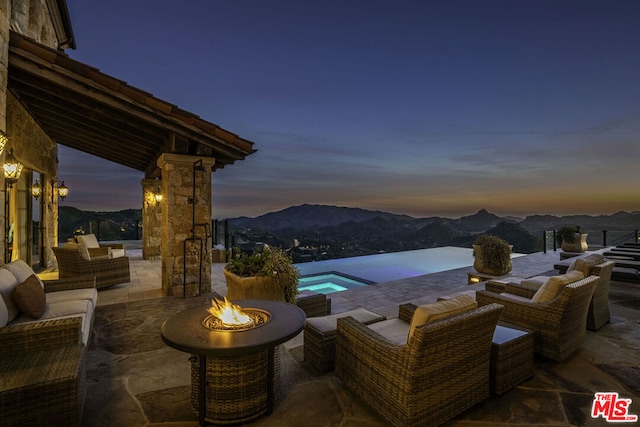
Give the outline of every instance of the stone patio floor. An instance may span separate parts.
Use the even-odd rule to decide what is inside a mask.
[[[168,347],[160,339],[159,326],[172,315],[189,307],[209,304],[209,297],[226,295],[226,286],[222,272],[224,264],[212,264],[212,295],[189,298],[163,297],[161,292],[160,261],[143,261],[139,250],[129,250],[132,282],[100,291],[92,339],[87,358],[87,393],[83,416],[84,426],[197,426],[197,418],[190,408],[190,367],[188,355]],[[556,362],[536,356],[534,376],[500,397],[492,396],[446,424],[452,426],[589,426],[612,425],[601,418],[591,419],[590,411],[594,393],[614,391],[633,401],[629,412],[640,416],[640,284],[612,282],[610,293],[612,321],[596,332],[588,331],[584,347],[566,361]],[[271,415],[258,418],[251,426],[342,426],[346,427],[386,425],[375,413],[344,388],[332,372],[321,374],[303,360],[302,352],[303,338],[301,334],[285,344],[282,360],[282,396]],[[437,297],[462,291],[482,288],[484,284],[467,286],[467,272],[474,271],[468,267],[330,294],[333,314],[361,306],[389,317],[397,317],[398,305],[404,302],[422,303],[435,301]],[[532,254],[514,259],[511,275],[525,277],[546,273],[554,274],[553,265],[559,258],[558,252]]]

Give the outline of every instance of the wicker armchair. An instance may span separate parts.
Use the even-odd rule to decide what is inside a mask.
[[[615,261],[606,261],[591,267],[589,275],[599,276],[599,280],[590,303],[587,318],[587,329],[592,330],[597,330],[610,321],[609,298],[608,300],[611,277],[616,263]],[[521,283],[511,283],[507,292],[513,294],[523,296],[529,298],[539,289],[548,277],[542,276],[538,276],[528,279],[521,279]],[[487,282],[485,289],[497,293],[501,293],[506,291],[508,285],[492,282]]]
[[[560,361],[567,358],[580,348],[586,338],[586,327],[587,315],[591,299],[599,280],[599,276],[591,276],[569,284],[551,301],[542,303],[534,303],[529,300],[535,292],[521,287],[507,285],[507,293],[498,294],[484,290],[477,291],[476,300],[480,306],[495,303],[500,304],[505,307],[500,320],[520,326],[534,331],[534,349],[536,353],[549,358]]]
[[[405,345],[394,344],[374,331],[350,317],[338,319],[336,346],[336,374],[350,390],[393,425],[413,426],[439,425],[490,396],[489,367],[492,338],[502,309],[499,305],[492,304],[422,326],[418,327]],[[412,312],[411,307],[400,306],[400,319],[410,323]]]
[[[88,260],[83,257],[78,250],[72,248],[58,247],[53,248],[58,264],[59,276],[61,279],[88,275],[96,277],[96,288],[100,289],[113,286],[118,284],[130,282],[129,257],[121,257],[109,259],[96,259]]]

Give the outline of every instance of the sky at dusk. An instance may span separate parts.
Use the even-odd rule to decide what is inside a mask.
[[[566,214],[602,214],[640,210],[638,162],[640,158],[640,2],[633,0],[524,0],[414,1],[340,0],[307,1],[190,0],[179,2],[149,0],[67,1],[78,49],[66,51],[71,56],[254,142],[257,153],[213,173],[213,216],[217,219],[239,216],[251,217],[305,203],[355,207],[419,216],[461,217],[484,208],[497,215]],[[59,152],[59,174],[71,191],[64,204],[87,210],[116,210],[142,207],[141,173],[61,146]]]

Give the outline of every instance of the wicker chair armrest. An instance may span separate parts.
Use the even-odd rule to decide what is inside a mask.
[[[105,244],[101,243],[100,246],[102,248],[121,249],[125,249],[125,245],[122,243],[115,243]]]
[[[399,316],[398,314],[399,319],[408,323],[411,323],[412,318],[414,313],[417,308],[417,305],[410,303],[404,303],[406,304],[401,304],[399,307]]]
[[[522,284],[508,283],[505,291],[506,293],[520,296],[531,299],[534,296],[538,289],[536,288],[530,287]]]
[[[47,280],[43,281],[44,285],[45,292],[53,292],[77,289],[96,288],[96,281],[95,276],[87,275],[88,276],[83,276],[59,279],[57,280]]]
[[[0,328],[0,355],[4,355],[19,352],[25,352],[53,348],[65,345],[79,345],[81,342],[82,317],[69,317],[71,318],[54,319],[14,325],[10,325]]]
[[[112,269],[110,268],[116,269],[124,265],[129,265],[129,258],[125,256],[125,257],[98,259],[87,261],[83,265],[90,268],[107,269]]]
[[[109,258],[111,255],[111,248],[107,247],[101,247],[97,248],[87,248],[87,249],[92,260],[97,259],[105,258]]]

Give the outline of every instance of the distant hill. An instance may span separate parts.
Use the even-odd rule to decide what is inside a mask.
[[[59,240],[63,242],[72,237],[78,234],[87,234],[92,233],[97,235],[100,241],[124,240],[136,240],[140,239],[140,231],[138,224],[141,220],[141,209],[130,209],[114,212],[103,212],[83,211],[73,207],[67,206],[59,206]]]
[[[275,230],[287,228],[298,229],[303,229],[313,227],[335,226],[349,222],[361,222],[376,218],[388,218],[402,220],[410,220],[415,219],[409,216],[393,214],[379,211],[372,211],[363,209],[322,205],[313,205],[305,204],[298,206],[293,206],[280,211],[268,213],[255,218],[239,217],[228,220],[233,224],[242,227],[251,227]]]

